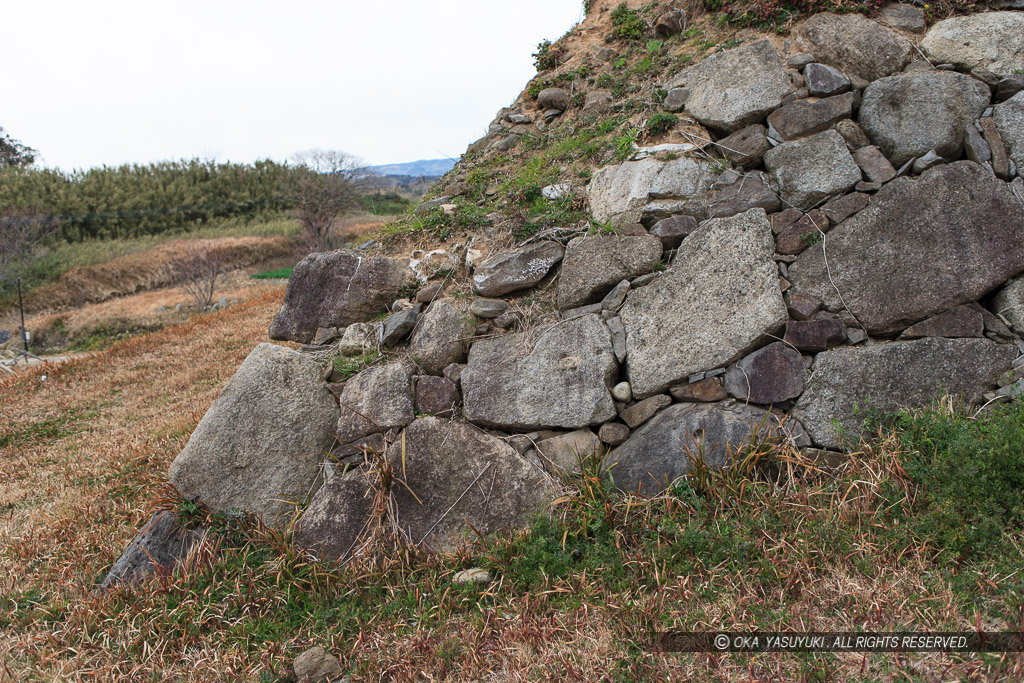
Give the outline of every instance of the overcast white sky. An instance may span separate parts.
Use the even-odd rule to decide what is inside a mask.
[[[5,68],[0,103],[0,124],[13,137],[39,150],[46,165],[65,169],[194,157],[247,162],[262,158],[285,159],[294,152],[315,147],[345,150],[374,165],[459,155],[482,134],[498,109],[512,101],[534,72],[531,54],[540,40],[557,38],[581,18],[582,0],[366,0],[276,0],[181,0],[164,3],[118,0],[12,0],[3,6]]]

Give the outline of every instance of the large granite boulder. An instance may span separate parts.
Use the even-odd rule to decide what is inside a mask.
[[[413,398],[413,385],[412,378],[416,373],[416,367],[405,359],[370,367],[358,373],[346,382],[340,398],[340,416],[337,421],[336,434],[340,444],[352,443],[361,437],[408,425],[415,418]]]
[[[270,344],[260,344],[247,357],[202,419],[182,451],[170,465],[169,480],[184,498],[196,498],[212,510],[220,512],[245,511],[258,515],[268,524],[282,523],[293,509],[286,500],[303,501],[316,488],[321,466],[334,438],[334,429],[339,413],[337,402],[327,389],[319,365],[297,352]]]
[[[961,339],[927,338],[914,341],[896,342],[865,347],[845,347],[820,353],[815,358],[808,387],[797,402],[792,412],[818,446],[835,449],[856,444],[860,437],[864,420],[871,415],[881,418],[901,408],[922,406],[943,394],[959,396],[973,402],[1008,369],[1017,352],[1014,346],[1001,345],[986,339]]]
[[[438,300],[431,304],[419,319],[412,333],[409,344],[409,353],[420,366],[429,374],[440,375],[447,365],[464,361],[470,341],[474,333],[475,327],[470,317],[446,300]]]
[[[769,335],[780,330],[787,318],[787,309],[780,290],[771,229],[763,210],[755,209],[734,217],[709,220],[684,240],[671,267],[652,283],[631,291],[619,314],[625,327],[628,370],[634,396],[640,398],[658,393],[692,374],[707,371],[734,361],[761,345]]]
[[[864,80],[871,81],[899,72],[910,62],[914,49],[910,41],[896,33],[859,14],[838,15],[830,13],[822,13],[813,16],[806,21],[798,35],[798,46],[814,55],[818,61],[835,67],[849,75],[855,75]]]
[[[510,531],[525,526],[533,515],[543,511],[558,495],[558,488],[550,478],[506,443],[467,423],[431,417],[418,418],[406,429],[402,439],[391,446],[387,454],[395,473],[404,483],[394,482],[391,492],[396,517],[393,522],[410,543],[437,551],[453,550],[462,540],[475,540],[477,533],[484,535]]]
[[[600,424],[615,417],[616,413],[610,389],[617,371],[610,332],[599,316],[591,314],[523,334],[507,334],[477,341],[470,350],[468,366],[461,375],[465,416],[468,420],[488,427],[525,432],[542,428],[560,428],[573,429]]]
[[[364,536],[372,513],[375,492],[368,477],[362,470],[357,469],[342,475],[334,476],[318,490],[296,525],[293,540],[295,545],[311,552],[325,563],[348,560],[361,550],[359,542]]]
[[[1024,90],[1006,101],[994,107],[993,116],[999,135],[1006,147],[1010,158],[1016,166],[1017,176],[1024,177]]]
[[[1003,77],[1007,77],[1024,70],[1024,14],[1017,12],[988,12],[950,18],[936,23],[927,33],[921,44],[922,51],[934,63],[951,63],[964,70],[982,69]]]
[[[809,209],[831,195],[851,190],[862,178],[861,170],[851,155],[842,136],[834,130],[827,130],[809,137],[782,143],[765,154],[764,163],[774,181],[784,202],[796,208]]]
[[[768,40],[761,40],[711,55],[686,72],[686,81],[691,93],[686,105],[687,111],[706,126],[720,132],[729,133],[759,121],[782,104],[783,100],[795,90],[777,51]]]
[[[985,83],[966,75],[944,70],[902,74],[878,80],[866,87],[859,113],[859,124],[873,142],[896,168],[916,157],[920,157],[933,150],[946,159],[953,160],[959,157],[962,150],[966,127],[979,117],[989,104],[990,92]]]
[[[620,282],[654,271],[662,256],[663,246],[659,237],[652,235],[607,235],[574,238],[567,246],[564,260],[558,282],[557,301],[559,310],[566,310],[599,300]]]
[[[138,532],[111,568],[101,584],[101,589],[108,589],[120,584],[131,585],[140,581],[150,574],[159,572],[170,573],[185,559],[192,550],[205,536],[205,532],[198,529],[188,529],[180,525],[176,515],[169,511],[162,511],[154,514]]]
[[[809,441],[800,426],[756,407],[726,403],[709,404],[697,403],[679,403],[666,408],[632,434],[626,442],[611,452],[604,463],[616,486],[622,490],[647,495],[657,494],[674,480],[690,472],[690,459],[700,457],[710,466],[720,468],[728,464],[732,454],[756,433],[766,437],[773,431],[785,442],[794,447],[808,445]]]
[[[595,171],[587,188],[588,203],[592,217],[603,223],[626,224],[676,215],[689,215],[701,221],[706,215],[707,196],[716,175],[714,167],[706,162],[684,157],[668,161],[660,161],[652,156],[641,160],[606,166]]]
[[[564,249],[558,242],[542,241],[514,250],[497,254],[487,259],[476,267],[472,279],[474,288],[484,296],[493,297],[532,287],[542,280],[548,273],[553,265],[562,259]]]
[[[365,256],[353,251],[339,251],[310,254],[296,266],[288,282],[284,303],[271,324],[269,334],[271,339],[311,343],[318,328],[341,327],[371,319],[392,303],[411,280],[407,260]]]
[[[1024,206],[1011,194],[1007,185],[973,162],[963,161],[930,169],[916,180],[900,177],[883,186],[866,208],[830,231],[822,247],[805,250],[787,271],[794,291],[821,299],[829,310],[839,312],[846,305],[871,334],[887,335],[956,305],[975,301],[1024,269]]]

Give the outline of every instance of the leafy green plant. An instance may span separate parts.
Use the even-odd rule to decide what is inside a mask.
[[[646,23],[638,11],[630,10],[625,2],[622,2],[613,10],[611,16],[614,28],[614,33],[617,38],[629,40],[640,40],[646,33],[648,28]]]
[[[660,112],[654,114],[648,118],[644,129],[647,136],[651,137],[663,134],[669,130],[677,124],[679,120],[677,116],[673,114],[665,112]]]
[[[914,494],[914,514],[910,523],[916,534],[957,558],[993,552],[1002,542],[1008,530],[1019,528],[1024,519],[1024,401],[997,406],[974,417],[951,402],[914,412],[903,411],[896,417],[895,426],[902,448],[904,473]]]
[[[548,40],[544,40],[538,44],[537,51],[532,54],[534,58],[534,66],[538,72],[548,70],[557,67],[561,59],[566,55],[563,49],[556,47]]]

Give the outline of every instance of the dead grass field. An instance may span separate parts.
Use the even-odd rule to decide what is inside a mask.
[[[288,548],[287,535],[244,530],[203,551],[186,571],[101,597],[93,594],[96,583],[155,507],[174,504],[164,482],[167,467],[234,370],[264,333],[284,294],[280,286],[237,306],[122,343],[56,367],[32,369],[0,387],[0,681],[101,680],[284,680],[294,657],[310,645],[323,645],[340,657],[353,680],[525,680],[866,681],[1022,680],[1020,655],[655,654],[649,645],[657,630],[752,629],[825,630],[1020,629],[1022,600],[1020,529],[1010,532],[1017,549],[999,561],[948,566],[934,563],[930,548],[881,532],[891,501],[881,495],[886,482],[900,482],[900,465],[891,439],[854,459],[848,472],[781,487],[758,485],[732,499],[701,501],[678,493],[650,502],[609,497],[596,480],[581,480],[578,493],[555,507],[557,526],[473,545],[449,558],[408,557],[384,569],[319,567]],[[452,574],[469,566],[487,566],[500,580],[486,588],[453,586]]]

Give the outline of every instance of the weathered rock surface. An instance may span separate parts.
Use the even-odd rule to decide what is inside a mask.
[[[826,240],[831,283],[821,249],[807,249],[788,269],[794,290],[822,299],[830,311],[842,310],[837,287],[853,313],[872,334],[892,333],[958,304],[974,301],[1024,270],[1024,245],[1019,238],[1024,230],[1024,206],[1009,192],[1007,185],[973,162],[963,161],[934,168],[916,179],[896,178],[881,189],[865,209],[833,229]]]
[[[811,96],[818,97],[830,97],[844,93],[851,89],[851,82],[842,72],[832,67],[823,64],[813,63],[806,66],[803,74],[806,80],[808,91]]]
[[[1014,330],[1020,334],[1024,334],[1024,277],[1019,277],[1010,281],[996,296],[993,301],[993,310],[1007,319]]]
[[[459,403],[459,394],[455,383],[444,377],[426,375],[415,378],[415,406],[417,414],[433,415],[444,417],[449,417],[453,415]]]
[[[635,429],[651,418],[660,410],[671,404],[672,400],[668,395],[659,394],[640,401],[622,411],[619,416],[631,429]]]
[[[783,143],[766,153],[764,159],[765,165],[773,179],[778,185],[782,200],[797,208],[807,209],[831,195],[852,189],[862,178],[860,169],[850,154],[841,135],[833,130],[828,130],[806,138]]]
[[[349,356],[360,355],[369,350],[376,348],[379,337],[379,324],[373,323],[355,323],[346,327],[339,344],[339,354]]]
[[[560,111],[564,111],[568,109],[571,103],[571,98],[568,92],[560,88],[546,88],[539,93],[537,99],[538,103],[542,109],[548,110],[553,109]]]
[[[778,195],[771,187],[767,174],[760,171],[751,171],[741,175],[732,171],[728,171],[719,177],[709,203],[709,216],[714,217],[729,217],[758,207],[768,212],[778,211],[781,205]]]
[[[302,683],[332,683],[340,678],[343,672],[337,657],[329,654],[322,647],[314,647],[304,652],[297,657],[293,665],[293,669],[296,680]]]
[[[387,453],[396,472],[401,472],[409,488],[398,484],[392,488],[392,496],[397,512],[397,525],[412,543],[439,551],[452,550],[462,539],[475,537],[475,533],[488,534],[516,529],[526,523],[534,513],[541,510],[557,496],[557,488],[549,477],[522,457],[510,446],[467,423],[424,416],[405,429],[403,441],[394,443]]]
[[[687,72],[687,85],[691,92],[686,105],[687,111],[706,126],[721,132],[732,132],[763,119],[770,112],[780,106],[784,98],[795,90],[775,49],[768,40],[761,40],[715,54],[705,59]]]
[[[338,418],[338,407],[334,398],[327,390],[318,364],[296,352],[270,344],[260,344],[251,352],[202,419],[183,450],[170,465],[168,478],[183,497],[197,499],[215,512],[248,511],[263,518],[265,523],[274,525],[293,508],[281,499],[304,500],[316,484],[325,453],[333,441],[334,424]]]
[[[891,27],[901,29],[915,33],[923,33],[926,28],[926,21],[924,9],[909,4],[893,3],[883,8],[879,16],[881,22]]]
[[[397,361],[370,367],[360,372],[347,381],[340,399],[341,408],[336,430],[338,441],[344,445],[366,435],[404,426],[412,422],[415,416],[414,412],[412,378],[415,372],[415,365],[406,361]]]
[[[752,169],[761,163],[764,153],[771,149],[771,145],[767,139],[767,129],[762,124],[754,124],[741,129],[718,141],[718,147],[735,166],[746,169]]]
[[[942,337],[957,338],[982,337],[984,330],[984,322],[983,315],[972,307],[966,305],[957,307],[933,317],[929,318],[909,327],[900,335],[900,339],[913,339],[925,337]]]
[[[927,33],[921,44],[922,51],[932,62],[953,64],[964,70],[984,69],[1004,78],[1024,69],[1024,14],[1017,12],[986,12],[951,18],[936,23]]]
[[[527,431],[540,428],[562,428],[573,429],[600,424],[615,417],[614,402],[609,390],[617,370],[608,329],[598,315],[587,315],[570,321],[539,329],[535,333],[509,334],[476,342],[471,348],[468,366],[461,376],[465,419],[486,426],[511,430]]]
[[[766,411],[751,406],[719,404],[681,403],[670,406],[632,434],[626,442],[611,452],[606,462],[616,486],[623,490],[650,495],[658,493],[671,481],[688,473],[690,469],[690,457],[702,454],[705,462],[714,467],[726,466],[732,452],[749,438],[761,424],[763,429],[780,424],[774,415],[766,420]],[[792,435],[794,445],[808,445],[809,441],[797,423],[785,422],[781,430]]]
[[[534,286],[547,275],[553,265],[562,259],[564,249],[556,242],[543,241],[515,250],[498,254],[488,259],[476,267],[472,279],[473,285],[480,294],[487,297],[494,297]]]
[[[1008,100],[994,107],[993,118],[1001,138],[1006,147],[1010,158],[1016,166],[1018,175],[1024,178],[1024,92],[1021,92]]]
[[[179,525],[176,515],[168,510],[155,513],[138,532],[111,568],[101,584],[102,590],[121,584],[131,585],[141,580],[149,574],[159,572],[171,573],[187,556],[192,549],[205,536],[201,530],[187,529]]]
[[[853,152],[853,158],[870,182],[885,183],[897,176],[896,170],[876,146],[865,146]]]
[[[784,142],[811,135],[826,130],[842,119],[849,119],[853,113],[854,96],[851,92],[811,102],[806,100],[794,101],[776,110],[768,117],[768,121]]]
[[[809,18],[801,29],[798,38],[798,44],[816,57],[818,61],[835,67],[846,73],[870,81],[901,71],[912,57],[913,47],[909,40],[859,14],[837,15],[830,13],[820,13]]]
[[[855,445],[860,436],[863,422],[868,414],[874,412],[880,417],[900,408],[921,406],[943,394],[962,395],[967,401],[974,401],[1007,370],[1016,353],[1015,348],[983,339],[954,339],[930,338],[865,347],[847,347],[821,353],[816,356],[809,385],[794,407],[793,416],[800,421],[816,444],[830,448],[842,448],[849,439]]]
[[[812,320],[799,321],[795,320],[788,323],[784,339],[786,343],[801,351],[818,352],[843,344],[846,339],[846,330],[840,319],[823,317]]]
[[[767,335],[781,328],[788,316],[778,283],[778,272],[773,259],[774,245],[769,224],[763,210],[755,209],[738,216],[709,220],[683,242],[671,267],[655,282],[630,292],[620,313],[626,331],[627,364],[634,395],[643,397],[660,392],[690,375],[730,363],[760,345]]]
[[[604,236],[578,237],[570,241],[566,248],[564,260],[558,282],[557,297],[558,308],[563,311],[599,300],[621,281],[654,271],[661,258],[663,251],[661,240],[653,235],[637,236],[608,235]]]
[[[566,472],[578,472],[580,459],[599,454],[601,447],[601,440],[589,429],[580,429],[575,431],[540,441],[536,444],[537,455],[549,470],[557,469]]]
[[[964,74],[945,71],[932,71],[902,74],[881,79],[868,86],[864,93],[858,118],[860,126],[896,168],[932,150],[947,159],[956,159],[962,151],[966,127],[981,115],[989,103],[990,93],[985,84]]]
[[[673,216],[658,221],[651,229],[650,234],[660,238],[665,251],[678,248],[684,238],[697,229],[698,225],[697,221],[691,216]]]
[[[408,281],[407,260],[363,256],[352,250],[310,254],[296,266],[288,282],[284,303],[270,326],[269,335],[271,339],[309,343],[320,327],[342,327],[371,319],[393,301]]]
[[[724,400],[729,397],[720,378],[707,378],[687,384],[678,385],[671,388],[670,393],[675,400],[681,402],[715,402]]]
[[[587,190],[590,212],[597,221],[622,224],[635,223],[649,217],[658,219],[676,214],[689,215],[700,221],[706,217],[707,196],[716,174],[710,164],[687,157],[662,162],[652,156],[641,160],[606,166],[595,171]]]
[[[745,357],[729,368],[725,376],[725,389],[733,397],[745,402],[767,405],[779,403],[796,398],[802,392],[807,376],[807,372],[800,353],[782,342],[775,342]]]
[[[363,535],[372,512],[374,492],[368,477],[358,469],[342,475],[336,475],[319,489],[296,525],[294,536],[295,545],[311,552],[324,562],[332,562],[348,559],[359,551],[359,540]]]
[[[468,316],[446,300],[437,300],[420,316],[409,342],[409,353],[428,374],[439,375],[450,364],[463,361],[467,353],[469,342],[474,332],[474,324]]]

